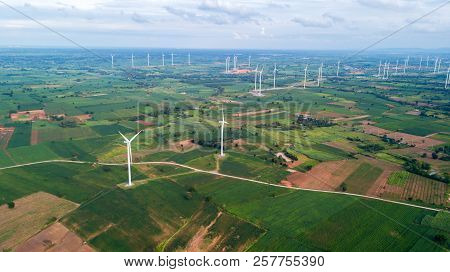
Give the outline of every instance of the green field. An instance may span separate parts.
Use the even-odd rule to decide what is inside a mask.
[[[362,163],[358,168],[345,179],[343,183],[347,184],[347,191],[352,193],[361,194],[365,194],[382,172],[383,170],[368,163]]]

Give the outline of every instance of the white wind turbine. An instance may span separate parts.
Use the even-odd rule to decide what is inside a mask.
[[[132,52],[131,61],[131,65],[133,69],[134,67],[134,55]]]
[[[427,56],[426,65],[427,69],[429,66],[429,56]]]
[[[395,69],[395,75],[399,74],[398,73],[398,69],[399,61],[397,58]]]
[[[263,66],[261,70],[259,73],[259,95],[262,95],[262,76],[264,68]]]
[[[422,64],[423,58],[421,55],[419,67],[419,71],[423,70],[422,69]]]
[[[111,55],[111,68],[114,68],[114,55]]]
[[[439,59],[438,67],[437,72],[439,73],[440,72],[441,64],[442,59]]]
[[[448,68],[447,73],[447,75],[445,83],[445,89],[447,89],[447,88],[450,83],[450,68]]]
[[[256,95],[257,89],[257,78],[259,65],[258,64],[255,70],[254,85],[254,91]]]
[[[403,74],[406,74],[406,70],[408,62],[408,61],[409,60],[405,59],[403,70]]]
[[[304,70],[304,80],[303,84],[304,82],[303,86],[305,90],[306,89],[306,85],[307,77],[308,64],[306,64],[306,66]]]
[[[320,87],[320,83],[322,78],[322,72],[323,62],[319,68],[318,74],[317,85],[318,86]]]
[[[383,71],[383,75],[382,79],[386,79],[385,76],[386,76],[387,62],[386,60],[384,66]]]
[[[233,58],[234,64],[234,70],[237,70],[237,57],[238,56],[234,55],[234,60]]]
[[[151,66],[150,65],[150,55],[151,54],[147,53],[147,67]]]
[[[276,63],[274,66],[273,75],[273,89],[276,89],[276,74],[278,70],[277,69]]]
[[[378,73],[378,77],[382,76],[381,75],[381,68],[382,64],[380,59]]]
[[[223,105],[222,107],[222,120],[218,122],[221,124],[221,151],[220,156],[223,157],[224,157],[224,130],[225,124],[229,124],[225,121],[224,114]]]
[[[251,55],[249,55],[248,60],[248,67],[251,67]]]
[[[191,63],[191,55],[189,51],[188,56],[188,64],[190,67]]]
[[[338,61],[337,68],[336,77],[339,77],[340,63],[340,61]]]
[[[174,66],[174,55],[175,54],[171,53],[171,65]]]
[[[126,138],[119,130],[119,134],[123,137],[124,141],[124,142],[127,146],[127,155],[128,173],[128,186],[130,186],[132,185],[131,174],[132,156],[131,144],[134,139],[142,132],[142,130],[140,131],[130,139]]]
[[[166,54],[162,53],[162,66],[165,66],[165,55]]]
[[[435,64],[433,73],[436,73],[437,69],[437,65],[439,60],[439,58],[436,58],[435,60]]]

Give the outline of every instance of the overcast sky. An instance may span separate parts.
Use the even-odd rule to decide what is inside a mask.
[[[276,0],[225,1],[221,0],[27,0],[0,0],[6,3],[84,46],[93,47],[131,47],[208,48],[241,49],[357,49],[362,48],[386,36],[396,29],[422,16],[447,1],[437,0],[320,0],[300,1]],[[377,48],[435,48],[450,47],[450,3],[448,5],[383,42]],[[65,40],[20,14],[5,6],[0,1],[0,46],[73,46]]]

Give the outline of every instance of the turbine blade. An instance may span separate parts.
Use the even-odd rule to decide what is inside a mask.
[[[130,142],[129,141],[119,130],[118,132],[123,138],[126,142]]]
[[[142,130],[140,131],[130,139],[130,143],[131,142],[144,130]]]

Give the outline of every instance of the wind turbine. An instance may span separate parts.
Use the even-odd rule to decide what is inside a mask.
[[[223,107],[222,105],[222,120],[218,122],[221,124],[221,151],[220,156],[223,157],[224,157],[224,128],[225,124],[229,124],[225,121]]]
[[[319,68],[318,74],[317,85],[318,86],[320,87],[320,83],[322,78],[322,76],[323,62]]]
[[[175,54],[171,53],[171,65],[174,66],[174,55]]]
[[[228,73],[229,57],[227,57],[225,63],[225,73]]]
[[[397,58],[395,69],[395,75],[399,74],[398,73],[398,67],[399,61]]]
[[[421,71],[422,67],[423,56],[422,58],[421,56],[419,67],[419,71]]]
[[[409,60],[405,59],[403,70],[403,74],[406,74],[407,63],[408,61]]]
[[[337,68],[336,77],[339,77],[340,63],[340,61],[338,61]]]
[[[259,73],[259,95],[263,94],[262,93],[262,76],[264,68],[263,66],[261,70]]]
[[[234,64],[234,70],[237,70],[237,57],[238,56],[234,55],[234,60],[233,58]]]
[[[132,184],[131,177],[131,173],[132,155],[131,144],[134,139],[142,132],[142,130],[140,131],[130,139],[126,138],[119,130],[119,134],[123,137],[124,141],[124,142],[127,146],[127,155],[128,173],[128,186],[131,186]]]
[[[308,64],[306,64],[306,66],[304,70],[304,84],[303,85],[304,89],[306,89],[306,85],[307,77]]]
[[[435,64],[433,73],[436,73],[437,68],[437,64],[439,60],[439,58],[436,58],[435,60]]]
[[[162,66],[165,66],[165,55],[166,54],[162,53]]]
[[[389,79],[389,74],[390,66],[390,62],[388,62],[386,73],[386,79]]]
[[[251,55],[249,55],[248,60],[248,67],[251,67]]]
[[[132,52],[131,63],[132,68],[134,68],[134,55]]]
[[[428,69],[429,65],[429,56],[427,56],[426,66]]]
[[[382,64],[380,59],[378,73],[378,77],[382,76],[381,75],[381,68]]]
[[[147,67],[151,66],[150,65],[150,56],[148,52],[147,54]]]
[[[257,89],[257,78],[259,65],[257,65],[256,69],[253,71],[255,71],[254,84],[254,92],[256,95]]]
[[[275,64],[273,72],[273,89],[277,88],[276,87],[276,76],[277,68],[276,64]]]
[[[111,55],[111,68],[114,68],[114,55]]]
[[[439,59],[438,67],[437,72],[439,73],[440,72],[441,64],[442,59]]]
[[[188,56],[188,64],[190,67],[191,63],[191,55],[189,51]]]
[[[383,71],[383,75],[382,79],[387,79],[385,78],[387,66],[387,62],[386,60],[384,66]]]
[[[445,88],[446,90],[450,82],[450,68],[448,68],[447,73],[445,84]]]

